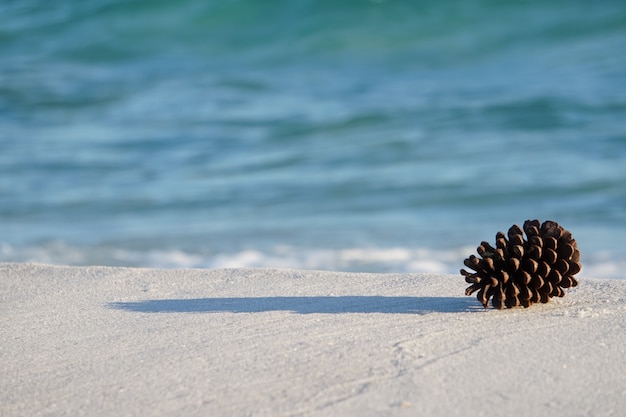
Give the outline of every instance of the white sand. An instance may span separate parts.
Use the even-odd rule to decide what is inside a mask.
[[[152,270],[148,269],[60,267],[22,264],[0,264],[0,415],[5,416],[487,416],[626,416],[626,281],[581,279],[581,285],[548,304],[502,311],[482,309],[474,297],[465,297],[463,277],[419,274],[388,275],[278,270]]]

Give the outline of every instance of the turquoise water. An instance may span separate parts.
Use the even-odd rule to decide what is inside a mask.
[[[174,267],[266,266],[361,271],[430,271],[455,273],[481,240],[493,241],[495,233],[530,218],[554,219],[573,232],[582,250],[585,276],[624,278],[626,250],[620,235],[626,231],[626,8],[624,1],[530,1],[517,4],[501,1],[219,1],[61,1],[21,0],[0,3],[0,261],[31,261],[78,265],[93,264]]]

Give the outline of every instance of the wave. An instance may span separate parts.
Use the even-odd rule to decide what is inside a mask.
[[[265,250],[250,248],[227,253],[223,252],[207,253],[187,251],[175,248],[143,250],[102,246],[88,248],[71,245],[58,241],[18,248],[5,243],[0,245],[0,262],[27,262],[78,266],[95,265],[163,268],[270,268],[343,271],[349,272],[457,274],[465,257],[474,252],[474,247],[463,247],[438,250],[422,248],[391,247],[387,248],[376,247],[331,249],[313,248],[306,249],[287,246],[278,246]],[[583,270],[579,275],[583,277],[625,279],[623,272],[626,268],[626,259],[607,251],[599,251],[591,254],[583,258]]]

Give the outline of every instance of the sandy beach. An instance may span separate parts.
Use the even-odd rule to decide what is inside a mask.
[[[29,264],[0,264],[0,416],[437,416],[623,416],[626,409],[626,280],[581,279],[580,285],[548,304],[500,311],[483,309],[474,297],[464,297],[465,282],[461,276],[422,274],[368,274],[270,269],[170,270],[93,267],[65,267]]]

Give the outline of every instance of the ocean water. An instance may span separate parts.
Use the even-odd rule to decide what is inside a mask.
[[[580,276],[626,278],[626,113],[626,4],[622,1],[401,1],[225,0],[221,1],[11,0],[0,2],[0,261],[167,267],[281,267],[348,271],[457,273],[463,261],[483,239],[493,242],[495,233],[527,219],[555,220],[571,231],[579,243],[584,267]]]

